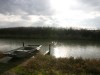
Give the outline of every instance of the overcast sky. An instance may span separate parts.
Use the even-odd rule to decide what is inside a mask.
[[[83,28],[92,28],[96,29],[100,28],[99,21],[100,23],[100,0],[0,0],[0,28],[5,27],[18,27],[23,26],[27,27],[31,26],[38,27],[36,26],[44,27],[42,26],[57,27],[66,27]]]

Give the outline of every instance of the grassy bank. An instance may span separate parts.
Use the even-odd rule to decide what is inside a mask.
[[[99,60],[93,59],[84,59],[84,60],[81,58],[74,59],[73,57],[67,58],[55,58],[51,56],[49,56],[37,55],[36,57],[21,65],[16,67],[13,69],[9,71],[5,74],[3,75],[99,75],[100,73],[100,58]]]
[[[0,38],[23,38],[21,39],[25,38],[40,39],[56,39],[60,40],[59,39],[63,40],[66,39],[64,40],[69,39],[73,40],[71,39],[80,40],[100,40],[99,37],[100,39],[100,30],[87,30],[83,29],[79,30],[73,29],[69,28],[71,29],[64,29],[60,28],[62,29],[58,28],[60,29],[55,28],[51,28],[47,27],[46,28],[42,27],[19,27],[17,28],[6,28],[0,29]]]

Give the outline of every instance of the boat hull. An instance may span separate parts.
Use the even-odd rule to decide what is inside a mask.
[[[24,47],[23,47],[15,49],[16,50],[12,50],[8,52],[4,53],[5,55],[10,57],[17,58],[21,58],[30,56],[34,55],[39,52],[39,51],[41,47],[41,45],[37,46],[30,45],[29,47],[29,45]]]

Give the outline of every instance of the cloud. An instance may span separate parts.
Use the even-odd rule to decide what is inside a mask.
[[[5,14],[16,14],[14,15],[18,14],[16,15],[21,14],[25,14],[38,15],[50,15],[51,13],[50,5],[49,4],[49,0],[0,0],[0,13]]]
[[[100,28],[100,22],[99,24],[100,20],[100,16],[96,17],[91,19],[85,20],[84,19],[83,24],[90,27],[91,28],[95,28],[96,29]]]
[[[72,1],[67,0],[63,0],[65,2],[62,2],[62,0],[60,0],[59,1],[59,2],[56,8],[57,8],[57,10],[61,11],[62,12],[57,12],[55,8],[55,11],[54,8],[56,7],[53,8],[50,3],[51,0],[0,0],[0,27],[13,27],[30,26],[42,26],[59,27],[71,27],[69,26],[78,27],[83,27],[83,28],[87,27],[90,28],[88,27],[94,28],[92,27],[96,28],[96,27],[100,28],[99,24],[100,20],[100,0],[73,0],[75,1],[71,0]],[[58,0],[55,0],[56,1],[54,4],[55,7],[58,1]],[[54,0],[53,0],[51,1],[53,2]],[[60,7],[59,5],[60,3]]]
[[[99,11],[100,13],[100,0],[77,0],[79,1],[81,6],[79,8],[83,9],[81,10],[90,11]]]
[[[46,23],[44,23],[48,21],[46,20],[50,21],[50,19],[49,19],[52,14],[53,14],[52,10],[50,6],[50,2],[49,1],[51,0],[0,0],[0,27],[12,27],[27,26],[43,26],[41,25],[45,26]]]
[[[21,15],[18,16],[19,15],[5,16],[5,15],[2,15],[2,17],[0,18],[0,26],[1,28],[4,28],[4,27],[22,27],[23,26],[23,27],[29,27],[30,25],[31,27],[43,27],[43,26],[48,27],[49,26],[49,27],[54,27],[54,25],[56,25],[56,23],[55,20],[52,17],[49,16],[27,15],[26,16],[21,16]],[[56,26],[55,27],[56,27]]]
[[[32,22],[34,23],[30,26],[34,26],[37,27],[35,26],[44,27],[42,26],[49,27],[57,27],[57,24],[55,19],[49,16],[39,16],[38,21]]]
[[[90,14],[90,18],[85,19],[81,22],[83,25],[83,26],[91,28],[96,28],[94,29],[99,28],[100,28],[100,23],[99,25],[100,19],[100,0],[76,0],[79,2],[80,6],[81,7],[79,7],[75,10],[80,10],[86,13],[87,14],[87,18]],[[83,15],[83,14],[82,13],[82,15]]]
[[[27,27],[31,25],[32,24],[26,21],[22,21],[12,22],[2,22],[4,21],[0,22],[0,28],[4,28],[13,27]]]
[[[22,19],[20,15],[6,15],[0,14],[0,22],[4,21],[7,22],[12,22],[17,21],[21,21]]]

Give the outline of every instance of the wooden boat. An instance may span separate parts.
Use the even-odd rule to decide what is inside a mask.
[[[40,49],[42,45],[26,45],[28,46],[24,46],[10,51],[5,52],[4,55],[6,55],[12,57],[20,58],[29,56],[35,53],[39,52]]]

